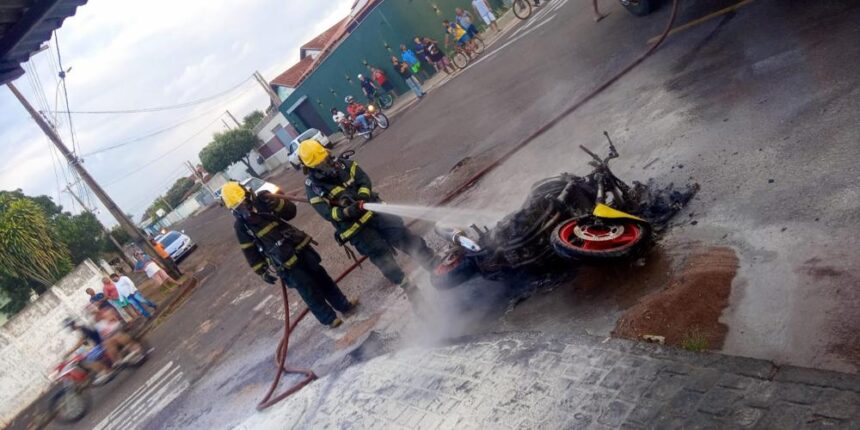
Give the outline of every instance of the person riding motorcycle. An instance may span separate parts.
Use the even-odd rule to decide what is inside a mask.
[[[360,132],[366,132],[369,128],[369,124],[367,119],[364,114],[367,108],[363,104],[359,103],[352,96],[348,96],[344,99],[347,104],[347,111],[353,121],[353,125],[357,127]]]
[[[335,313],[335,309],[345,316],[354,309],[358,302],[348,300],[321,264],[321,258],[312,246],[314,242],[310,236],[287,222],[296,216],[296,205],[283,195],[266,192],[255,194],[236,182],[227,182],[222,188],[221,196],[225,206],[231,210],[235,218],[234,230],[245,258],[254,272],[261,276],[264,282],[274,284],[279,277],[290,287],[295,289],[306,303],[309,309],[321,324],[334,328],[342,325],[342,321]],[[274,276],[271,270],[279,276]]]
[[[78,332],[80,336],[79,340],[67,352],[64,356],[69,356],[75,353],[82,347],[88,348],[85,358],[81,361],[80,366],[89,371],[97,378],[108,378],[110,371],[111,363],[106,355],[102,337],[96,329],[80,323],[69,317],[64,319],[63,326],[71,331]]]
[[[379,196],[373,192],[371,180],[355,161],[331,157],[328,151],[317,140],[307,140],[300,143],[298,150],[299,156],[306,169],[307,177],[305,184],[308,199],[318,213],[335,227],[335,240],[342,245],[349,243],[361,254],[367,256],[389,281],[402,288],[416,311],[421,312],[422,300],[419,290],[408,278],[394,258],[395,249],[405,252],[414,258],[427,270],[431,270],[436,266],[437,258],[421,236],[414,234],[404,224],[402,219],[392,215],[372,212],[363,208],[364,202],[381,202]]]

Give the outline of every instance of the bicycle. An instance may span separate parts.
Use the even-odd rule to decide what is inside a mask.
[[[376,105],[380,110],[389,109],[393,104],[393,97],[388,93],[381,93],[377,90],[371,95],[372,103]]]
[[[530,17],[533,8],[531,0],[513,0],[511,7],[515,16],[519,19],[524,20]]]
[[[456,67],[460,69],[465,69],[472,60],[475,57],[483,53],[485,49],[485,44],[480,38],[472,38],[469,42],[463,45],[456,45],[454,49],[455,53],[451,58]]]

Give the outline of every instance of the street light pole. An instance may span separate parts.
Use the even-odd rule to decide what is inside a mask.
[[[47,123],[31,105],[13,83],[9,82],[6,85],[34,120],[43,132],[60,151],[70,164],[77,172],[81,178],[90,188],[97,197],[119,223],[131,236],[134,240],[140,242],[149,255],[160,263],[174,279],[182,275],[178,268],[173,262],[162,258],[154,247],[137,227],[120,209],[82,165],[82,161],[78,158],[68,149],[54,129],[50,127]]]

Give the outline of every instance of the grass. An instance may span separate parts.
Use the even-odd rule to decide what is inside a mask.
[[[696,352],[707,350],[709,346],[708,340],[698,327],[691,328],[691,330],[684,334],[680,344],[681,348],[691,351]]]

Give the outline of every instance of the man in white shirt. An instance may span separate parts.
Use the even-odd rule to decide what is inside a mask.
[[[145,306],[150,307],[153,311],[157,308],[156,304],[144,297],[136,287],[132,280],[126,276],[121,276],[113,272],[110,277],[114,283],[120,296],[124,298],[142,315],[146,318],[151,318],[151,314],[146,310]]]

